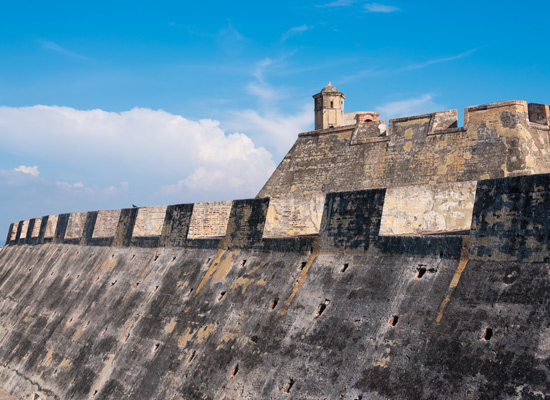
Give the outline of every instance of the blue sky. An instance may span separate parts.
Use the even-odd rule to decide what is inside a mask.
[[[379,111],[383,119],[454,108],[462,109],[467,106],[514,99],[550,103],[550,56],[547,49],[549,3],[541,1],[526,3],[503,1],[420,2],[339,0],[279,2],[242,1],[184,1],[4,2],[0,16],[0,196],[1,207],[0,224],[7,231],[9,222],[56,213],[127,207],[253,197],[290,147],[298,132],[313,128],[312,98],[329,80],[347,96],[346,110]]]

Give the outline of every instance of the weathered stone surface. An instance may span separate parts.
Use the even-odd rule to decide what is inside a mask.
[[[34,221],[34,223],[31,237],[33,238],[37,238],[39,236],[42,220],[42,218],[36,218]]]
[[[188,235],[189,239],[194,239],[225,236],[232,204],[232,201],[224,201],[220,202],[195,203]]]
[[[71,213],[69,219],[67,229],[65,234],[65,238],[70,239],[78,239],[82,237],[87,216],[87,212],[82,212],[80,213]]]
[[[0,251],[0,385],[19,399],[204,399],[481,399],[544,398],[550,391],[550,255],[550,174],[532,175],[547,170],[548,129],[543,125],[548,106],[529,105],[529,121],[525,102],[507,102],[467,108],[464,128],[456,128],[456,110],[390,121],[390,136],[375,137],[360,125],[361,137],[352,138],[353,125],[303,134],[262,192],[271,192],[270,197],[221,203],[183,204],[164,207],[61,214],[11,224],[7,244]],[[364,112],[355,119],[365,126],[377,122]],[[339,93],[329,86],[324,93]]]
[[[4,390],[0,389],[0,400],[17,400],[7,392]]]
[[[158,206],[156,207],[149,207],[139,208],[135,224],[133,230],[133,237],[139,237],[160,236],[165,218],[167,206]]]
[[[26,239],[27,235],[27,233],[29,225],[29,220],[24,220],[26,221],[22,221],[21,228],[20,239]]]
[[[472,227],[472,250],[473,258],[480,260],[536,262],[550,262],[550,256],[550,195],[550,174],[516,177],[504,180],[489,180],[479,182],[473,214]]]
[[[119,221],[121,210],[102,210],[98,212],[97,219],[95,223],[95,227],[93,233],[93,238],[115,237],[116,231]]]
[[[260,192],[257,197],[271,197],[310,196],[315,193],[321,193],[391,187],[470,181],[492,178],[550,172],[548,130],[529,121],[526,102],[511,101],[466,108],[464,128],[455,128],[456,110],[390,120],[390,126],[387,138],[352,140],[353,126],[310,132],[299,136],[294,146]]]
[[[52,238],[55,236],[56,226],[57,228],[58,215],[50,215],[47,221],[45,228],[44,237],[47,238]]]
[[[421,399],[428,398],[499,398],[503,394],[529,398],[548,391],[550,376],[544,360],[550,358],[545,307],[550,300],[550,280],[547,263],[470,260],[468,237],[381,237],[376,233],[381,221],[385,190],[330,194],[327,200],[318,245],[298,251],[292,246],[269,252],[256,241],[268,208],[267,200],[240,202],[233,206],[230,238],[243,248],[207,249],[75,246],[64,244],[5,246],[0,252],[0,334],[4,340],[0,350],[0,378],[5,388],[23,398],[37,391],[56,399],[112,399],[327,398]],[[512,182],[524,180],[522,191],[532,197],[550,187],[548,176],[529,181],[528,177],[499,180],[502,190],[492,193],[499,205],[515,186]]]
[[[320,194],[307,199],[299,198],[280,199],[278,198],[271,198],[269,204],[263,235],[264,238],[273,238],[315,234],[319,233],[325,198],[324,194]]]
[[[269,202],[269,199],[250,199],[246,200],[234,200],[232,206],[227,228],[226,234],[220,246],[224,249],[237,249],[246,248],[250,249],[258,246],[261,244]]]
[[[476,182],[459,182],[446,184],[411,186],[387,189],[385,198],[380,230],[380,235],[392,235],[425,234],[440,232],[466,231],[470,230],[476,190]]]

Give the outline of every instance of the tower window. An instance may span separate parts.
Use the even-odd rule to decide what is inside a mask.
[[[330,103],[330,107],[333,108],[334,107],[333,102],[332,100]]]

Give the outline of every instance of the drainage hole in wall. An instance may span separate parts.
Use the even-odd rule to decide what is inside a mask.
[[[107,330],[107,329],[106,327],[102,333],[102,337],[103,336],[106,334]]]
[[[293,378],[289,378],[289,379],[286,385],[283,390],[284,393],[289,393],[295,382]]]
[[[79,279],[80,275],[77,275],[76,279]]]
[[[127,341],[129,338],[130,334],[128,333],[125,338],[124,341],[124,342],[128,342]]]
[[[193,288],[191,288],[186,295],[185,298],[189,298],[189,297],[191,294],[193,290]]]
[[[54,375],[56,375],[58,371],[57,368],[56,370],[55,368]]]
[[[71,274],[67,274],[65,277],[66,280],[70,275]]]
[[[251,337],[250,340],[255,343],[258,343],[259,339],[259,337],[255,335]]]
[[[30,268],[29,267],[28,272],[32,271],[32,268]]]
[[[131,261],[135,258],[135,254],[134,256],[133,254],[130,260]]]
[[[221,292],[218,298],[216,299],[219,301],[221,301],[225,295],[227,293],[225,292]]]
[[[70,385],[74,385],[75,384],[75,380],[72,380],[70,383]]]
[[[392,326],[396,326],[398,322],[398,317],[397,315],[393,315],[389,322],[390,325]]]
[[[515,266],[511,267],[509,267],[506,271],[505,276],[503,280],[503,282],[507,284],[511,284],[515,282],[520,275],[520,271],[519,267]]]
[[[154,261],[158,261],[157,260],[159,257],[159,255],[155,255],[154,260]]]
[[[176,260],[176,256],[174,256],[171,261],[172,262],[174,262]]]
[[[114,254],[113,253],[111,257],[114,258]]]
[[[235,376],[238,372],[238,363],[233,369],[231,373],[231,377]]]
[[[135,289],[139,286],[140,282],[137,282],[134,286],[133,288]]]
[[[111,281],[111,286],[114,286],[117,282],[117,280],[116,280],[112,282]]]
[[[316,317],[320,317],[322,313],[323,313],[326,308],[326,305],[324,304],[320,304],[316,313]]]
[[[270,309],[273,310],[274,310],[278,303],[279,299],[277,298],[275,298],[271,304]]]
[[[154,290],[152,291],[155,292],[158,290],[159,286],[156,286]]]
[[[308,262],[302,262],[299,268],[300,271],[302,271],[305,267],[307,263]]]
[[[417,274],[417,278],[422,278],[426,272],[426,268],[423,266],[419,266],[416,268]]]
[[[205,263],[206,264],[208,264],[211,260],[211,258],[208,258]]]
[[[156,343],[153,349],[153,352],[156,352],[158,349],[160,345],[160,344],[157,343],[157,345]]]
[[[326,299],[325,300],[325,301],[319,305],[317,310],[316,312],[316,316],[317,318],[320,317],[325,310],[327,306],[330,302],[330,300]]]
[[[348,269],[349,265],[348,263],[345,263],[341,269],[340,272],[343,273]]]
[[[493,332],[492,328],[486,328],[482,336],[482,339],[487,340],[487,341],[491,340],[493,333]]]
[[[72,318],[67,322],[70,324],[71,324],[73,319]]]
[[[98,391],[96,389],[91,396],[91,398],[94,398]]]
[[[245,258],[244,261],[243,259],[240,265],[241,267],[245,266],[245,265],[247,261]]]
[[[192,351],[192,352],[187,361],[189,364],[192,361],[195,356],[196,352],[197,351]]]

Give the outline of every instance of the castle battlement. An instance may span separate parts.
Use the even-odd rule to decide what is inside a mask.
[[[544,173],[550,172],[550,110],[549,105],[530,103],[523,101],[507,101],[469,107],[464,110],[464,127],[458,127],[457,109],[392,119],[386,124],[385,120],[356,118],[355,124],[337,126],[300,133],[295,144],[259,193],[257,197],[308,197],[332,191],[348,191],[418,185],[430,185]]]
[[[464,127],[457,127],[457,109],[391,119],[388,125],[374,112],[346,113],[354,116],[355,124],[300,133],[296,143],[257,196],[265,205],[265,222],[255,235],[267,239],[319,235],[327,193],[387,188],[379,232],[381,236],[404,235],[420,235],[469,231],[477,184],[480,180],[550,172],[549,135],[550,107],[543,104],[528,104],[524,101],[507,101],[469,107],[464,110]],[[229,220],[238,201],[233,201],[176,205],[53,215],[13,223],[8,234],[7,244],[39,244],[53,242],[123,246],[194,245],[204,240],[211,244],[232,241],[227,237],[228,227],[235,224]],[[329,94],[340,93],[331,88]]]
[[[327,239],[333,223],[341,236],[359,242],[375,237],[385,243],[391,243],[391,237],[468,236],[477,237],[479,228],[487,231],[488,227],[479,223],[495,212],[485,206],[492,196],[500,196],[509,210],[489,219],[492,225],[509,225],[521,212],[529,225],[542,229],[543,222],[532,219],[531,208],[544,206],[542,199],[550,196],[550,174],[523,177],[433,185],[400,187],[351,192],[336,192],[308,200],[272,198],[261,198],[220,202],[171,205],[53,215],[13,223],[9,228],[7,242],[8,246],[58,244],[123,248],[128,247],[151,248],[215,249],[275,249],[292,244],[300,249],[309,249],[318,237]],[[529,257],[542,257],[550,243],[547,238],[542,241],[538,234],[532,238]],[[523,195],[532,198],[523,205],[508,194],[510,185],[524,188]],[[318,248],[320,252],[333,252],[335,244]],[[493,237],[492,251],[502,251]],[[341,212],[347,215],[346,223],[339,222]],[[472,253],[488,251],[484,245],[482,250],[471,249]],[[533,227],[522,233],[531,237]],[[369,232],[365,238],[359,233],[365,229]],[[345,245],[340,251],[350,251]],[[335,201],[346,205],[343,209]]]
[[[5,247],[0,249],[0,381],[3,388],[22,399],[230,399],[344,398],[349,399],[534,398],[548,392],[550,385],[549,307],[550,215],[549,105],[513,101],[466,108],[464,127],[457,127],[457,109],[383,121],[374,113],[343,113],[344,95],[330,84],[316,98],[316,131],[303,133],[255,199],[96,211],[47,216],[11,223]]]

